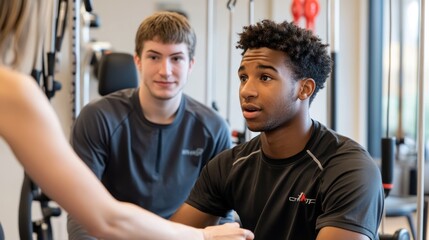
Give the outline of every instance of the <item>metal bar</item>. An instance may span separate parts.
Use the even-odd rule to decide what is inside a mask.
[[[214,18],[214,1],[212,0],[207,0],[207,16],[206,23],[207,21],[206,40],[206,74],[205,97],[205,103],[207,106],[211,106],[212,101],[213,97],[212,95],[213,83],[213,58],[214,60],[213,53],[213,40]]]
[[[419,98],[418,105],[418,121],[417,156],[418,168],[417,166],[418,176],[418,183],[417,194],[418,198],[417,203],[417,239],[422,240],[423,227],[424,195],[424,166],[425,168],[424,157],[425,123],[425,97],[424,93],[425,87],[424,71],[425,63],[424,59],[425,47],[425,12],[426,8],[425,4],[425,0],[420,0],[420,19],[419,50],[418,52],[419,56],[419,67],[418,90],[419,90],[418,94]]]

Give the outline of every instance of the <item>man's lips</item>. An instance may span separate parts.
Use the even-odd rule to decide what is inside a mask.
[[[155,81],[155,85],[156,84],[163,87],[169,87],[173,85],[174,83],[175,85],[175,82],[163,81]]]
[[[249,119],[256,118],[260,113],[261,112],[261,108],[259,106],[252,104],[242,104],[241,108],[242,108],[243,117],[247,119]]]

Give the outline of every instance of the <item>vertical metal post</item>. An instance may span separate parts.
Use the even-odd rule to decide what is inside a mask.
[[[233,33],[233,19],[234,11],[236,3],[236,0],[229,0],[227,4],[227,9],[228,7],[230,14],[229,23],[229,41],[228,45],[229,49],[228,54],[228,63],[227,70],[228,68],[227,75],[227,93],[226,114],[226,118],[228,122],[230,121],[231,101],[231,94],[232,82],[231,78],[232,72],[232,55],[231,51],[232,53],[231,47],[232,49],[233,36],[232,31]]]
[[[424,96],[425,84],[424,70],[425,66],[424,56],[425,50],[425,12],[426,8],[425,4],[425,0],[420,0],[420,19],[419,50],[418,52],[419,56],[419,65],[418,63],[419,71],[418,85],[417,89],[419,90],[418,95],[418,110],[417,153],[417,163],[418,179],[417,194],[418,198],[417,203],[417,239],[422,240],[423,228],[426,232],[426,230],[423,225],[424,197],[424,170],[425,166],[424,157],[425,133],[425,94]]]
[[[249,25],[255,24],[254,23],[254,0],[249,0]],[[250,140],[252,136],[251,132],[246,126],[245,129],[244,138],[246,142]]]
[[[333,64],[327,90],[328,114],[328,124],[331,129],[336,130],[337,126],[336,116],[337,114],[336,99],[336,92],[337,86],[336,82],[337,78],[338,60],[339,44],[339,8],[340,0],[327,0],[327,32],[328,42],[330,46],[331,57]]]
[[[73,121],[76,119],[81,110],[80,95],[81,86],[80,83],[80,66],[81,62],[80,57],[80,31],[81,27],[80,22],[80,16],[81,0],[73,0],[72,31],[72,71],[72,75],[73,79],[72,81],[73,97],[72,95],[73,101]]]
[[[250,26],[252,24],[254,24],[254,0],[249,0],[249,22]]]
[[[206,38],[206,74],[205,97],[205,105],[210,106],[212,102],[213,96],[212,97],[213,81],[213,58],[214,60],[213,51],[213,40],[214,18],[214,1],[212,0],[207,0],[207,12],[206,17],[207,15],[206,23],[207,21]]]

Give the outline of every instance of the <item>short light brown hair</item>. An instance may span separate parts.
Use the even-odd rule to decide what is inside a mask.
[[[173,43],[176,44],[185,43],[187,46],[189,54],[189,58],[193,59],[195,53],[196,41],[196,37],[195,33],[190,24],[187,18],[179,13],[173,12],[161,11],[163,12],[157,12],[143,20],[138,29],[135,39],[135,53],[140,57],[144,46],[144,42],[150,40],[159,41],[165,44]]]

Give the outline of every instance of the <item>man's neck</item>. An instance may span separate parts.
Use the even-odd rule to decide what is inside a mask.
[[[302,151],[311,137],[313,126],[312,121],[310,117],[305,120],[299,120],[288,125],[280,127],[274,131],[264,132],[261,135],[262,148],[265,154],[269,157],[275,159],[282,159],[290,157],[295,155]]]
[[[170,124],[174,121],[176,114],[181,102],[182,94],[178,94],[178,95],[171,99],[166,100],[162,99],[157,99],[147,94],[141,92],[139,93],[140,105],[142,108],[145,118],[149,121],[153,123],[160,124]]]

